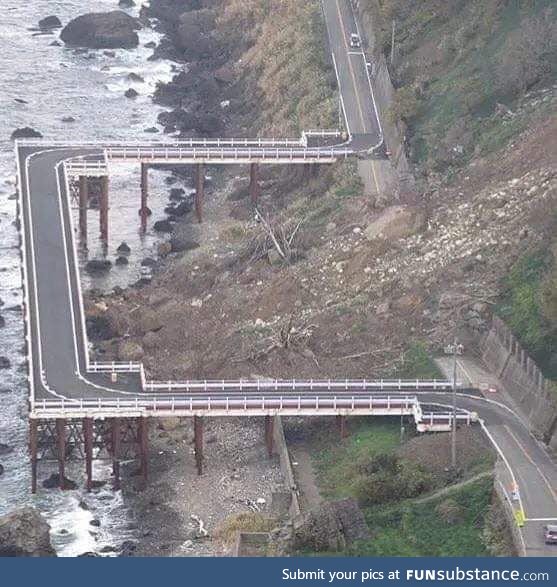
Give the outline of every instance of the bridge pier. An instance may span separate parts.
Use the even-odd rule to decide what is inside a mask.
[[[138,424],[138,440],[139,444],[140,466],[141,475],[144,483],[146,483],[148,479],[148,419],[140,416]]]
[[[274,421],[272,416],[268,415],[265,418],[265,439],[268,455],[271,458],[273,454],[273,437]]]
[[[345,439],[348,435],[348,433],[346,423],[346,416],[340,415],[337,416],[337,421],[339,429],[341,439]]]
[[[29,442],[29,446],[31,466],[31,491],[34,495],[37,490],[37,471],[38,457],[37,452],[38,444],[37,440],[38,430],[38,424],[36,419],[30,419]]]
[[[121,435],[121,422],[120,418],[112,418],[112,447],[113,469],[114,482],[113,485],[116,491],[120,489],[120,457]]]
[[[259,199],[260,195],[259,172],[259,164],[254,162],[250,164],[250,180],[249,189],[251,204],[256,205]]]
[[[92,471],[93,449],[93,427],[94,425],[93,418],[87,417],[89,418],[84,418],[82,423],[83,427],[84,449],[86,476],[86,489],[89,493],[92,488]]]
[[[195,458],[198,475],[203,475],[203,421],[202,417],[198,416],[194,416],[194,446]]]
[[[145,233],[147,229],[147,219],[151,214],[151,210],[147,207],[148,197],[148,164],[144,163],[141,163],[141,204],[139,212],[141,220],[141,232]]]
[[[58,464],[59,474],[59,486],[61,490],[65,490],[65,451],[66,447],[65,426],[65,419],[59,417],[56,421],[57,449]]]
[[[205,165],[202,163],[197,164],[196,177],[195,207],[196,215],[199,223],[201,223],[203,219],[203,204],[204,194],[205,172]]]
[[[101,191],[99,203],[100,221],[100,235],[104,246],[107,246],[108,242],[108,221],[109,199],[109,180],[108,176],[103,176],[101,179]]]
[[[88,200],[88,180],[87,176],[79,176],[79,227],[81,239],[86,248],[87,243],[87,222]]]

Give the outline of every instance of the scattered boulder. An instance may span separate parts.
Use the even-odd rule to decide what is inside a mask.
[[[148,42],[144,45],[147,48],[151,49],[155,49],[157,45],[156,46],[156,42],[152,41]]]
[[[165,208],[165,212],[172,215],[176,217],[181,217],[187,214],[191,211],[192,207],[189,201],[183,200],[177,204],[169,207]]]
[[[132,556],[134,552],[135,552],[137,548],[137,544],[135,542],[128,540],[127,540],[122,543],[121,547],[120,554],[121,557],[125,557]]]
[[[71,123],[75,122],[76,119],[72,116],[66,116],[62,118],[61,121],[65,123]]]
[[[134,72],[132,72],[128,74],[128,80],[135,82],[143,83],[145,81],[143,77],[136,73]]]
[[[136,98],[139,94],[135,89],[131,88],[130,88],[126,90],[125,94],[124,94],[126,98],[132,99]]]
[[[34,508],[26,507],[15,511],[0,518],[0,557],[50,557],[57,556],[50,541],[50,526]]]
[[[0,370],[3,369],[8,369],[11,367],[11,363],[9,359],[8,358],[4,356],[0,356]]]
[[[38,24],[40,29],[44,31],[45,30],[49,30],[62,27],[62,24],[60,20],[57,16],[52,15],[44,18],[40,20]]]
[[[155,259],[151,257],[147,257],[143,259],[142,259],[141,263],[140,263],[142,267],[156,267],[157,263],[156,259]]]
[[[160,132],[158,128],[156,127],[149,127],[143,130],[146,133],[155,134]]]
[[[5,320],[3,316],[1,314],[0,317],[0,328],[3,328],[5,325]]]
[[[118,349],[118,356],[120,360],[125,361],[139,361],[143,358],[144,354],[144,350],[139,343],[127,340],[120,343]]]
[[[92,259],[86,263],[85,267],[85,271],[91,275],[97,275],[105,273],[109,271],[112,265],[111,261],[104,259]]]
[[[24,128],[19,128],[13,131],[11,135],[11,139],[34,138],[41,138],[44,136],[40,132],[30,127],[22,127]]]
[[[172,188],[170,191],[170,195],[169,197],[171,201],[180,201],[184,198],[185,194],[185,190],[182,188]]]
[[[100,527],[101,525],[101,521],[95,518],[91,520],[90,520],[89,524],[94,527]]]
[[[102,52],[104,53],[103,54],[108,57],[113,58],[117,55],[116,54],[115,51],[111,50],[106,50]]]
[[[139,43],[139,38],[136,31],[141,28],[140,22],[122,11],[112,11],[105,13],[91,13],[79,16],[68,23],[61,32],[61,38],[68,46],[95,48],[93,49],[132,48],[137,47]]]
[[[425,217],[423,213],[417,209],[405,206],[390,206],[381,212],[377,218],[364,230],[365,237],[370,241],[378,239],[391,240],[395,240],[408,237],[413,235],[420,231],[424,226],[425,222]]]
[[[115,264],[118,266],[124,266],[129,264],[128,258],[125,256],[121,256],[123,255],[116,257]]]
[[[48,478],[43,481],[42,486],[47,489],[52,489],[60,487],[60,478],[58,473],[53,473]],[[72,480],[68,478],[64,477],[64,488],[67,490],[73,490],[77,489],[77,483]]]

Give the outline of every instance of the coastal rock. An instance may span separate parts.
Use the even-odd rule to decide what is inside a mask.
[[[185,52],[189,58],[194,57],[200,57],[212,54],[214,47],[214,41],[211,33],[215,28],[215,11],[208,9],[203,9],[184,12],[181,16],[176,35],[176,44],[178,48]]]
[[[139,94],[135,89],[131,88],[129,88],[124,94],[126,98],[132,99],[136,98]]]
[[[90,274],[95,275],[105,273],[109,271],[112,265],[111,261],[103,259],[92,259],[86,263],[85,267],[85,271]]]
[[[85,47],[97,49],[108,48],[133,48],[138,46],[139,38],[136,31],[141,28],[140,22],[136,19],[121,11],[113,11],[105,13],[92,13],[79,16],[66,25],[61,34],[61,38],[68,46]]]
[[[65,123],[71,123],[75,122],[75,118],[72,116],[66,116],[62,118],[61,121]]]
[[[4,472],[4,468],[2,464],[0,464],[0,477]]]
[[[134,0],[119,0],[118,5],[123,8],[130,8],[135,6],[136,4]]]
[[[44,18],[39,21],[38,25],[41,30],[49,30],[62,27],[62,24],[60,20],[57,16],[52,15]]]
[[[143,77],[140,75],[134,72],[132,72],[128,74],[128,80],[135,82],[142,83],[145,81]]]
[[[173,235],[170,241],[171,249],[172,252],[182,252],[195,249],[199,247],[199,243],[189,239]]]
[[[43,481],[42,486],[47,489],[54,489],[60,487],[60,478],[57,473],[53,473],[48,478]],[[67,490],[73,490],[77,489],[77,484],[72,480],[68,478],[64,477],[64,488]]]
[[[183,198],[185,194],[185,190],[182,188],[172,188],[170,191],[170,195],[169,197],[171,201],[181,201]]]
[[[4,356],[0,356],[0,370],[4,369],[8,369],[11,367],[11,363],[9,359],[8,358]]]
[[[4,327],[6,323],[4,318],[0,314],[0,328],[3,328]]]
[[[32,138],[41,138],[44,136],[40,132],[30,127],[22,127],[24,128],[19,128],[13,131],[11,135],[11,139]]]
[[[0,518],[0,557],[49,557],[56,556],[55,552],[50,541],[50,528],[48,524],[34,508],[26,507],[15,511]]]
[[[172,232],[172,223],[168,220],[158,220],[160,221],[156,221],[153,225],[153,229],[158,232],[161,232],[168,233]]]
[[[117,251],[120,254],[129,254],[131,251],[131,249],[129,245],[124,241],[118,246]]]
[[[129,264],[128,258],[122,255],[116,258],[115,263],[118,266],[124,266]]]

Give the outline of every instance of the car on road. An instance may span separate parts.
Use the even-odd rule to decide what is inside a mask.
[[[360,48],[361,46],[361,40],[359,35],[353,32],[350,36],[350,47],[353,48]]]
[[[545,544],[557,544],[557,525],[545,525],[544,528],[544,538]]]

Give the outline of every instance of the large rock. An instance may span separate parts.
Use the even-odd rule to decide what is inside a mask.
[[[209,9],[202,9],[200,10],[188,11],[182,14],[178,27],[176,35],[176,44],[181,49],[190,57],[199,57],[211,55],[214,49],[215,44],[211,34],[215,27],[215,12]]]
[[[38,131],[32,128],[28,127],[22,127],[24,128],[19,128],[13,131],[11,135],[11,139],[35,138],[42,138],[43,135]]]
[[[392,206],[385,209],[364,231],[365,237],[371,241],[378,239],[391,240],[395,240],[408,237],[418,232],[423,228],[425,221],[425,216],[419,209],[403,206]]]
[[[355,541],[369,539],[369,532],[363,514],[355,500],[351,499],[346,499],[333,502],[323,502],[318,506],[294,519],[291,528],[281,530],[275,537],[279,554],[288,554],[301,551],[324,552],[341,552],[348,545]]]
[[[139,39],[136,31],[141,28],[140,22],[136,19],[121,11],[113,11],[105,13],[91,13],[80,16],[73,20],[62,30],[61,38],[67,45],[72,46],[94,48],[129,48],[138,47]]]
[[[43,30],[49,30],[62,27],[62,23],[58,17],[54,15],[51,15],[39,20],[39,28]]]
[[[0,557],[51,557],[56,555],[50,541],[50,528],[48,524],[35,509],[27,507],[15,511],[0,518]]]

